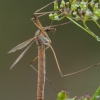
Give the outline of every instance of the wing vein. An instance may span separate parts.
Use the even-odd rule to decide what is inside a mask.
[[[31,46],[32,45],[34,41],[21,53],[21,54],[14,62],[10,68],[11,69],[16,65],[18,61],[22,58]]]

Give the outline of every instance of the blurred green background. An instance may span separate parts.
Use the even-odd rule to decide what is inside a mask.
[[[23,58],[16,65],[11,71],[10,67],[15,60],[21,53],[24,49],[23,49],[11,54],[7,54],[7,52],[15,46],[33,37],[37,28],[30,20],[33,16],[32,14],[38,9],[52,1],[53,0],[0,0],[0,100],[36,100],[37,82],[37,74],[29,65],[30,61],[37,56],[37,47],[36,43],[33,44],[31,48]],[[71,73],[72,72],[77,71],[90,66],[99,62],[100,62],[100,42],[99,42],[87,33],[72,23],[67,25],[58,27],[55,33],[48,33],[48,34],[52,41],[52,45],[56,53],[63,74]],[[70,97],[77,95],[81,96],[87,93],[91,95],[94,93],[100,84],[100,64],[99,66],[84,72],[74,75],[62,78],[60,75],[58,70],[52,53],[50,49],[49,48],[46,52],[46,75],[54,84],[57,90],[60,91],[65,88],[66,88],[69,93]],[[50,84],[46,81],[45,88],[45,100],[56,100],[57,95],[52,88]],[[92,31],[100,37],[100,29],[92,22],[88,22],[87,24]],[[43,26],[50,25],[50,21],[48,17],[49,16],[45,16],[40,18],[41,22]],[[53,5],[50,6],[43,11],[49,11],[53,10]],[[37,60],[33,65],[37,68]],[[61,23],[67,21],[67,19],[64,20],[58,23]],[[52,23],[54,24],[58,22],[56,22]]]

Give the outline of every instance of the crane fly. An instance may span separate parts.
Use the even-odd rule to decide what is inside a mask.
[[[45,68],[46,67],[45,64],[45,50],[49,48],[51,48],[52,52],[53,52],[56,63],[61,76],[63,77],[71,75],[78,73],[79,73],[86,70],[99,65],[100,63],[94,65],[87,68],[83,69],[79,71],[64,75],[62,74],[57,58],[53,48],[51,45],[51,41],[49,37],[46,32],[51,31],[49,32],[54,32],[55,30],[55,28],[54,27],[67,24],[71,22],[67,22],[63,24],[56,25],[45,27],[43,27],[38,18],[38,17],[43,16],[49,13],[50,13],[52,12],[47,12],[37,13],[40,11],[53,3],[53,2],[50,3],[43,7],[38,10],[33,14],[34,18],[31,19],[38,28],[39,29],[35,32],[35,36],[32,38],[18,45],[12,49],[7,53],[9,53],[16,52],[14,51],[19,50],[27,46],[27,47],[22,53],[15,61],[10,68],[11,69],[15,66],[18,61],[22,58],[32,45],[34,42],[35,40],[38,46],[38,56],[34,59],[31,61],[30,66],[37,72],[38,72],[38,80],[37,93],[37,100],[44,100],[44,93],[45,77],[47,81],[48,80],[50,84],[51,83],[52,85],[51,81],[49,81],[45,76],[46,73]],[[38,57],[38,71],[35,69],[35,67],[33,67],[32,63],[33,65],[33,63]],[[55,87],[53,85],[51,86]],[[38,15],[40,16],[37,16]]]
[[[34,13],[34,17],[35,21],[33,21],[38,27],[39,29],[35,32],[35,36],[32,38],[18,45],[12,49],[7,53],[10,53],[15,52],[15,51],[23,48],[28,45],[29,45],[23,52],[15,61],[10,68],[11,69],[13,68],[16,63],[20,60],[31,46],[35,40],[38,46],[38,81],[37,96],[37,100],[43,100],[44,98],[44,92],[45,78],[45,46],[49,46],[51,41],[46,33],[46,32],[50,31],[54,31],[56,29],[52,28],[43,28],[39,20],[35,14]]]

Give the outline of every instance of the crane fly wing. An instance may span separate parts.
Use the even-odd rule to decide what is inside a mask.
[[[24,42],[23,42],[12,49],[7,53],[10,53],[15,52],[17,50],[24,48],[26,46],[36,38],[34,37],[30,39]]]
[[[22,58],[31,46],[32,45],[34,41],[21,53],[21,54],[15,61],[10,68],[11,69],[15,66],[18,61]]]

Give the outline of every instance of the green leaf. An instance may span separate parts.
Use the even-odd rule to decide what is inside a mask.
[[[100,86],[99,86],[92,98],[91,100],[95,100],[100,97]]]

